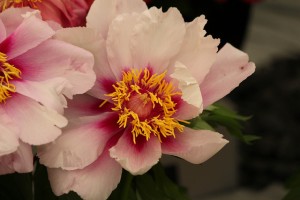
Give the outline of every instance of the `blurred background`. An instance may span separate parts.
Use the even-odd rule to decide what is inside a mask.
[[[256,63],[257,69],[254,75],[242,83],[238,88],[221,102],[224,103],[243,115],[253,116],[245,125],[245,133],[258,135],[262,138],[251,145],[245,144],[232,137],[224,130],[220,130],[230,142],[227,146],[214,157],[202,165],[195,165],[170,157],[165,157],[163,161],[168,173],[177,182],[186,188],[192,200],[281,200],[288,191],[284,186],[287,180],[300,169],[300,121],[300,1],[290,0],[154,0],[148,1],[149,6],[161,7],[165,10],[171,6],[178,7],[187,22],[202,14],[209,20],[205,28],[207,32],[217,38],[221,38],[221,46],[228,42],[248,53],[251,61]]]

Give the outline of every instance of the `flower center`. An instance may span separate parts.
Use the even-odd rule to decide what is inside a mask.
[[[20,76],[21,72],[20,70],[16,68],[12,65],[7,62],[7,57],[5,53],[0,52],[0,103],[4,103],[5,102],[7,98],[11,97],[11,93],[14,93],[16,90],[16,86],[9,82],[15,78],[21,78]]]
[[[119,124],[120,128],[124,128],[131,124],[132,129],[131,131],[134,143],[136,144],[136,139],[139,135],[143,136],[148,140],[152,134],[157,137],[162,143],[162,137],[166,138],[169,136],[175,137],[175,130],[183,131],[183,125],[180,124],[178,120],[172,117],[176,111],[176,103],[174,100],[175,96],[180,97],[181,93],[175,90],[173,85],[164,78],[166,73],[158,74],[153,74],[146,68],[143,70],[137,70],[133,69],[122,73],[123,75],[122,80],[117,82],[113,86],[114,92],[106,95],[113,101],[115,106],[112,110],[119,113],[119,119],[117,123]]]
[[[36,3],[40,3],[44,0],[1,0],[0,5],[0,11],[2,11],[10,7],[24,7],[28,6],[34,9],[37,9],[38,8]]]

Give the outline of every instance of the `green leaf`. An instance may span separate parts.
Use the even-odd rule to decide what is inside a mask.
[[[13,174],[3,175],[0,176],[0,199],[3,200],[21,200],[19,199],[26,200],[32,200],[33,193],[32,184],[32,177],[31,173],[24,173],[22,174],[16,173]]]
[[[139,195],[142,200],[158,200],[156,199],[162,200],[166,200],[166,198],[162,190],[159,190],[162,188],[157,187],[157,183],[156,183],[151,175],[146,173],[147,174],[145,174],[141,176],[137,176],[136,179],[137,190]]]
[[[199,116],[195,118],[194,118],[188,121],[191,123],[187,124],[182,124],[193,129],[200,130],[214,130],[214,128],[205,121]]]
[[[294,189],[293,189],[290,191],[288,193],[283,199],[284,200],[299,200],[300,198],[300,188],[296,188]]]
[[[153,167],[152,170],[154,175],[154,179],[157,186],[162,190],[165,195],[166,198],[164,199],[173,200],[189,200],[188,196],[187,198],[186,190],[183,188],[179,186],[170,180],[165,173],[163,168],[159,162],[158,164]]]

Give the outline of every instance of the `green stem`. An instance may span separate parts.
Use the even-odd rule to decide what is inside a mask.
[[[123,173],[126,173],[125,178],[125,183],[123,188],[121,192],[121,199],[119,200],[128,200],[129,191],[130,189],[133,178],[133,174],[132,176],[129,172],[125,171],[127,172],[124,171]]]

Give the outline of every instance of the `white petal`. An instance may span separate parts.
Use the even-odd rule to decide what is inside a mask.
[[[131,0],[127,1],[121,0],[95,0],[91,7],[89,12],[87,16],[87,26],[96,30],[103,36],[106,38],[108,30],[108,28],[112,20],[118,15],[124,13],[141,12],[147,9],[146,5],[143,1],[139,0]]]

